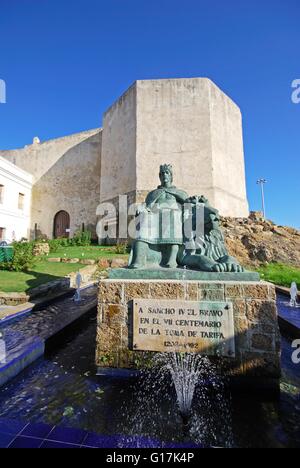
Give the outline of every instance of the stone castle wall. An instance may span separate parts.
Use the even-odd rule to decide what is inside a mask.
[[[97,129],[42,143],[36,143],[19,150],[7,151],[1,151],[0,155],[34,175],[34,184],[32,192],[32,200],[30,230],[33,237],[35,224],[37,224],[38,234],[51,238],[53,234],[53,225],[55,214],[62,210],[67,211],[70,216],[70,236],[84,223],[86,228],[90,228],[95,236],[96,216],[96,209],[100,200],[100,188],[99,184],[101,167],[101,130]]]
[[[128,193],[136,189],[136,89],[133,85],[115,104],[108,109],[104,115],[103,122],[102,148],[101,163],[101,174],[100,193],[101,201],[105,201],[113,199],[119,195]]]
[[[37,180],[47,173],[50,168],[66,153],[71,149],[79,144],[91,136],[97,134],[102,130],[98,128],[62,137],[49,140],[44,142],[27,145],[23,148],[12,150],[6,150],[0,151],[0,155],[19,167],[33,175],[36,181]]]
[[[212,204],[218,208],[223,216],[248,216],[248,205],[246,193],[241,114],[235,103],[229,98],[210,80],[202,78],[186,79],[147,80],[135,82],[129,89],[105,114],[103,126],[101,201],[111,200],[119,194],[134,191],[148,191],[159,185],[158,173],[160,163],[172,163],[174,170],[174,184],[192,195],[203,194],[207,196]]]

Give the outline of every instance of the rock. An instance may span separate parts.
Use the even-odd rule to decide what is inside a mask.
[[[270,263],[274,258],[273,253],[264,246],[259,246],[253,253],[254,258],[257,258],[258,261]]]
[[[275,225],[272,229],[272,231],[273,233],[278,235],[280,236],[289,237],[290,233],[284,228],[276,226]]]
[[[104,270],[100,271],[97,275],[97,279],[99,280],[108,278],[108,272],[107,270]]]
[[[60,258],[48,258],[47,261],[51,263],[59,263],[63,260]]]
[[[300,235],[300,231],[294,228],[290,227],[285,227],[283,228],[288,234],[295,235]]]
[[[251,211],[249,217],[249,219],[256,221],[260,221],[263,220],[263,213],[260,211]]]
[[[36,256],[48,255],[50,252],[50,248],[48,243],[46,242],[42,242],[44,243],[36,243],[33,248],[33,255]]]
[[[29,301],[29,296],[25,293],[21,293],[15,292],[7,293],[1,292],[0,295],[0,303],[9,306],[14,306],[25,303]]]
[[[230,254],[238,259],[240,263],[247,267],[256,267],[263,263],[275,262],[288,264],[299,267],[300,261],[300,231],[291,227],[278,226],[269,220],[263,220],[261,212],[252,212],[249,217],[242,222],[243,218],[236,219],[227,217],[222,219],[222,224],[227,247]]]
[[[251,226],[251,230],[252,232],[257,234],[258,233],[264,232],[263,231],[264,227],[261,225],[253,225],[255,226]]]
[[[63,257],[62,259],[61,257],[61,262],[66,263],[75,264],[80,262],[82,263],[79,258],[71,258]]]
[[[80,262],[81,264],[86,265],[94,265],[96,264],[96,260],[90,259],[81,259]]]
[[[104,259],[99,259],[98,262],[98,266],[101,270],[105,270],[105,269],[109,268],[111,263],[110,260],[103,258]]]
[[[119,258],[113,258],[111,262],[111,268],[123,268],[127,266],[128,266],[128,261],[127,259]]]

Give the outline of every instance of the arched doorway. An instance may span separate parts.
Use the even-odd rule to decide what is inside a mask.
[[[70,221],[70,216],[67,212],[62,210],[57,213],[54,218],[54,238],[65,237],[69,237]]]

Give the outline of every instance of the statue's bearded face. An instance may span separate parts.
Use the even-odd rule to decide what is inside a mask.
[[[164,186],[170,185],[172,182],[172,174],[170,170],[168,169],[164,169],[162,170],[161,170],[159,175],[160,177],[161,184]]]

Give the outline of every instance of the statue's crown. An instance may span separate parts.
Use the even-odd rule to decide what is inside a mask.
[[[173,168],[172,170],[172,165],[170,164],[163,164],[161,165],[160,166],[160,172],[166,171],[167,170],[171,172],[172,174]]]

